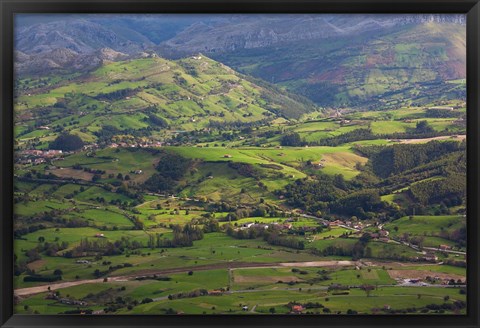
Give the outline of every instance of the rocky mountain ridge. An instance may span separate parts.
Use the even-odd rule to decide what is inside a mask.
[[[254,17],[234,17],[229,21],[217,24],[196,23],[180,33],[175,37],[160,44],[160,48],[167,48],[173,53],[193,53],[201,51],[208,53],[212,52],[221,53],[235,51],[239,49],[250,49],[268,47],[278,44],[300,41],[340,37],[354,37],[358,35],[381,30],[387,30],[395,27],[412,24],[439,23],[443,24],[448,23],[466,25],[465,15],[435,15],[301,15],[288,15],[286,18],[278,15],[258,15]]]

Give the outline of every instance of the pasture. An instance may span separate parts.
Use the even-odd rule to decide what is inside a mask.
[[[349,147],[310,147],[258,148],[249,148],[191,147],[174,147],[168,149],[174,151],[188,158],[201,159],[207,162],[225,162],[230,161],[258,165],[265,165],[274,164],[282,168],[276,172],[286,176],[286,181],[290,181],[305,177],[305,174],[298,169],[303,165],[308,161],[317,162],[324,158],[324,166],[323,171],[328,174],[343,174],[347,179],[351,179],[359,173],[355,168],[356,163],[364,164],[366,159],[353,153]]]
[[[345,314],[349,308],[363,314],[371,313],[377,308],[379,312],[387,305],[393,309],[404,309],[408,307],[419,307],[434,303],[442,305],[444,296],[451,296],[449,301],[466,299],[464,295],[458,295],[458,289],[441,289],[437,290],[430,288],[410,288],[382,287],[372,293],[372,297],[367,297],[363,291],[355,289],[350,290],[349,295],[330,295],[326,292],[309,289],[300,291],[296,290],[281,290],[273,291],[255,290],[248,292],[231,294],[220,296],[209,296],[169,301],[169,300],[155,302],[138,306],[131,311],[122,311],[122,313],[147,314],[160,313],[169,308],[190,314],[213,314],[217,313],[250,314],[268,314],[272,306],[278,314],[287,313],[291,310],[285,305],[293,300],[302,303],[313,302],[318,302],[329,309],[330,313]],[[323,308],[312,309],[312,313],[324,314]],[[248,307],[247,311],[242,310],[243,306]],[[419,300],[418,296],[419,292],[422,296]]]
[[[424,236],[425,235],[430,236],[435,235],[444,230],[449,231],[463,227],[466,223],[464,217],[456,215],[446,215],[442,216],[424,216],[404,217],[386,224],[385,224],[384,228],[390,232],[393,236],[397,236],[403,233],[407,232],[412,235]],[[399,229],[395,229],[396,226]]]

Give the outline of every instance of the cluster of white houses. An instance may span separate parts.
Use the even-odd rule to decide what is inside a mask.
[[[37,165],[42,164],[47,162],[47,160],[60,159],[61,156],[65,154],[62,150],[37,150],[34,149],[30,150],[26,150],[18,152],[17,157],[17,163],[22,164],[30,164]]]
[[[19,164],[28,164],[37,165],[46,163],[50,160],[62,160],[64,155],[70,154],[75,152],[65,152],[61,150],[56,150],[52,149],[48,150],[29,149],[27,150],[23,150],[16,153],[16,162]],[[123,141],[117,143],[113,142],[107,146],[110,148],[142,148],[161,147],[165,145],[170,145],[157,141],[137,141],[134,140],[130,141]],[[96,143],[92,143],[87,145],[84,145],[82,149],[88,151],[88,150],[93,151],[101,147]]]
[[[164,146],[164,143],[159,141],[144,141],[140,142],[134,141],[129,142],[127,141],[122,141],[117,143],[113,142],[107,146],[110,148],[120,148],[118,147],[127,148],[145,148],[156,147],[160,147]]]

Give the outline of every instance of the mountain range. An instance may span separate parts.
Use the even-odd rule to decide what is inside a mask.
[[[97,68],[104,62],[146,57],[154,53],[166,58],[177,59],[202,53],[243,73],[257,77],[309,98],[319,105],[327,107],[362,107],[369,108],[381,106],[394,107],[431,101],[433,97],[464,98],[464,85],[446,83],[447,81],[464,79],[466,75],[465,36],[465,15],[242,15],[233,15],[41,15],[20,15],[16,22],[15,48],[16,52],[16,68],[19,76],[42,75],[60,72],[87,71]]]

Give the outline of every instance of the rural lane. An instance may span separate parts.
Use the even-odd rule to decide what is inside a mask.
[[[157,274],[157,275],[187,272],[192,270],[201,271],[216,269],[226,269],[249,268],[253,269],[258,268],[269,268],[292,267],[327,267],[352,266],[356,263],[352,261],[310,261],[308,262],[298,262],[276,263],[259,263],[229,262],[193,267],[179,268],[159,270],[149,270],[142,274],[138,273],[134,275],[129,275],[108,277],[108,282],[123,281],[140,277]],[[51,290],[56,290],[81,285],[85,284],[100,283],[104,282],[104,278],[97,279],[94,279],[71,281],[33,287],[15,289],[13,293],[17,296],[23,296],[41,293]]]

